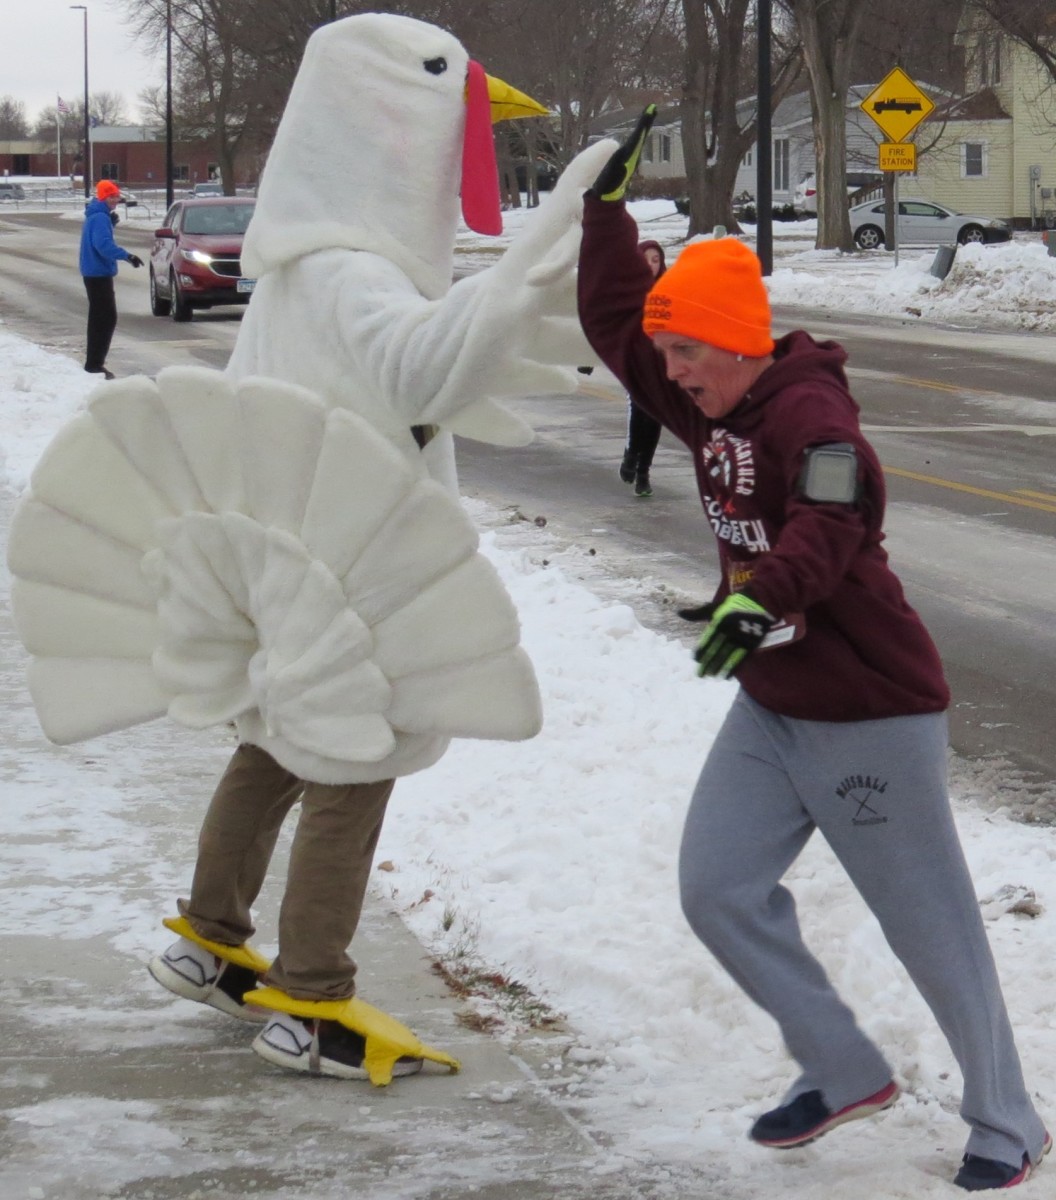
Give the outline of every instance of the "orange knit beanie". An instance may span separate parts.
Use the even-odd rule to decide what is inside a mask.
[[[112,180],[104,179],[97,184],[96,191],[96,195],[98,199],[103,200],[121,195],[120,188]]]
[[[752,357],[764,357],[772,352],[774,343],[770,330],[770,307],[758,256],[732,236],[688,245],[657,282],[646,297],[642,328],[650,336],[662,331],[674,333],[730,351]]]

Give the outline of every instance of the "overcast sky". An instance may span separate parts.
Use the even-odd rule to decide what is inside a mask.
[[[55,104],[57,95],[70,102],[84,96],[84,13],[70,10],[68,0],[0,0],[0,41],[3,47],[0,74],[0,95],[8,95],[23,102],[32,125],[42,109]],[[122,22],[123,7],[105,0],[85,0],[88,11],[88,68],[90,92],[109,91],[123,95],[130,118],[138,119],[137,95],[145,86],[164,82],[164,59],[150,60],[131,39]]]

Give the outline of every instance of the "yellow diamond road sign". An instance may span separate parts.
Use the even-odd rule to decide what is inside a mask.
[[[860,107],[882,130],[890,142],[896,143],[903,142],[912,130],[934,110],[935,105],[901,68],[895,68],[885,78],[861,103]]]

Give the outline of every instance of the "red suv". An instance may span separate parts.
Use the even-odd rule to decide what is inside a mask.
[[[179,200],[172,205],[161,228],[156,230],[151,251],[149,275],[151,310],[155,316],[171,316],[176,322],[190,321],[195,308],[209,308],[219,304],[246,304],[256,281],[243,277],[240,260],[243,237],[254,210],[255,199],[242,197],[211,197]]]

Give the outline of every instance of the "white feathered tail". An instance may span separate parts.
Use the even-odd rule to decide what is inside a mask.
[[[330,410],[306,390],[265,378],[232,379],[204,368],[169,368],[154,382],[142,376],[102,386],[45,450],[13,519],[8,552],[16,629],[30,654],[29,687],[45,735],[63,745],[164,716],[197,728],[235,720],[243,739],[262,746],[299,777],[326,783],[359,782],[409,773],[435,762],[453,736],[523,740],[541,728],[541,705],[532,666],[519,644],[519,623],[512,603],[491,565],[477,552],[478,536],[454,496],[422,475],[382,436],[349,410]]]

